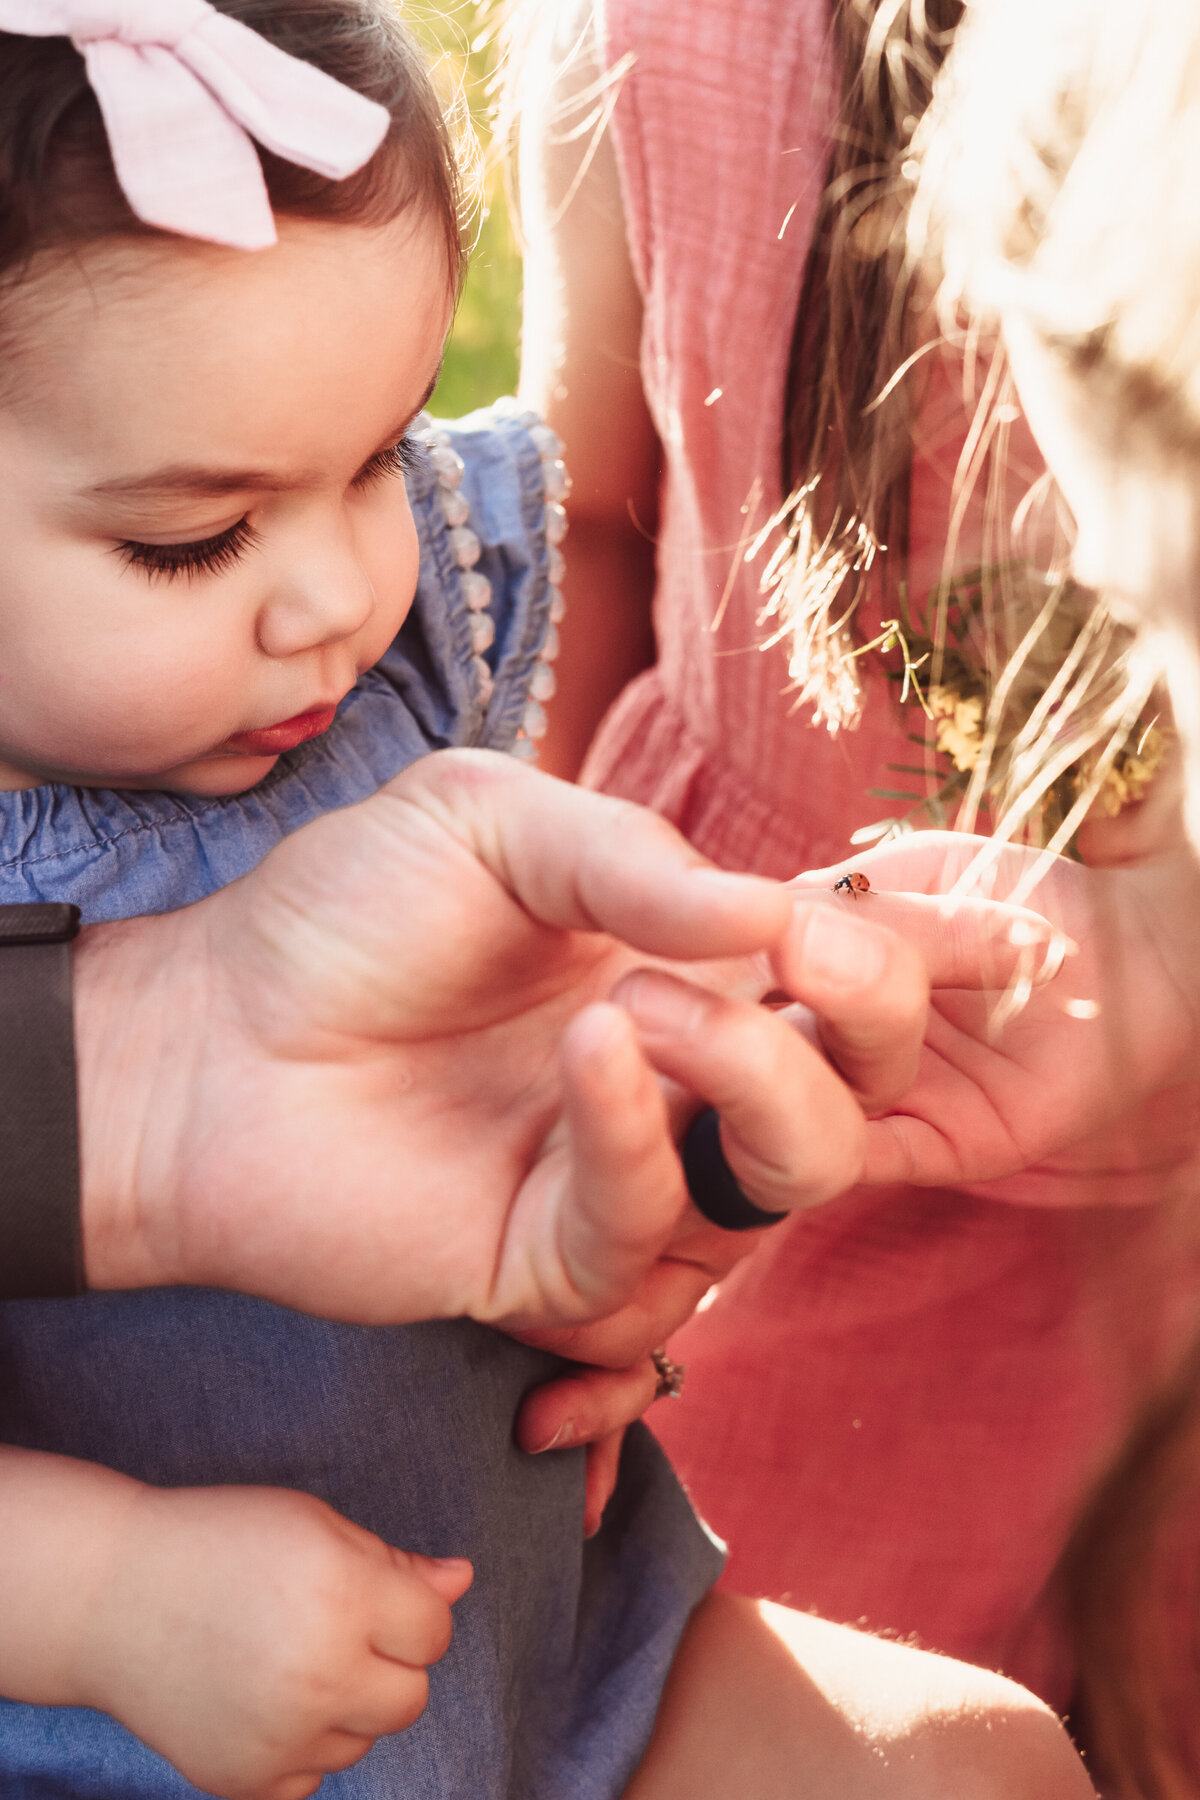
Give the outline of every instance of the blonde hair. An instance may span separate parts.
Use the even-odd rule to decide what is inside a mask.
[[[1011,308],[1019,311],[1099,396],[1108,395],[1129,418],[1152,418],[1171,444],[1200,449],[1200,126],[1200,15],[1184,0],[975,0],[916,141],[922,169],[911,218],[910,241],[919,254],[937,253],[943,269],[942,316],[964,306],[975,321],[996,321]]]
[[[939,257],[943,274],[937,309],[944,329],[972,345],[1015,316],[1039,338],[1075,382],[1093,429],[1114,457],[1149,454],[1164,473],[1200,451],[1200,9],[1182,0],[974,0],[916,141],[921,167],[908,226],[913,256]],[[1200,1568],[1192,1531],[1200,1488],[1200,1354],[1197,1350],[1152,1407],[1095,1496],[1066,1556],[1061,1577],[1079,1673],[1077,1711],[1106,1792],[1121,1800],[1198,1800],[1200,1745],[1192,1726],[1200,1699]],[[1194,605],[1195,592],[1145,600],[1169,626],[1161,641],[1173,643],[1171,686],[1178,710],[1197,711],[1197,619],[1184,617],[1179,599]],[[1151,649],[1135,669],[1136,648],[1114,668],[1117,683],[1125,670],[1134,704],[1158,654]],[[1172,1620],[1190,1601],[1194,1615],[1172,1633]]]

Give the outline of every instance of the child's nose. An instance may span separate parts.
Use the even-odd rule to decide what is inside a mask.
[[[259,613],[257,636],[261,649],[269,656],[282,658],[352,637],[369,619],[375,604],[374,588],[360,562],[349,554],[308,561],[276,584]]]

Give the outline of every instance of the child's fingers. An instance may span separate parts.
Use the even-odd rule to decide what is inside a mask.
[[[406,1553],[410,1570],[423,1580],[449,1605],[456,1603],[469,1588],[474,1578],[473,1567],[467,1559],[459,1557],[435,1558],[412,1553]]]
[[[346,1728],[332,1728],[322,1734],[318,1742],[305,1748],[305,1760],[307,1767],[284,1778],[271,1789],[272,1800],[283,1800],[283,1796],[297,1795],[302,1800],[316,1791],[325,1775],[339,1772],[352,1766],[366,1754],[377,1737],[385,1734],[382,1730],[363,1732]]]
[[[380,1656],[368,1658],[355,1673],[352,1693],[347,1694],[337,1728],[339,1734],[358,1740],[360,1748],[340,1765],[329,1759],[335,1748],[331,1733],[326,1734],[312,1760],[319,1758],[327,1769],[345,1766],[363,1753],[375,1739],[410,1728],[422,1714],[428,1702],[429,1678],[425,1668],[414,1668]]]
[[[431,1559],[416,1556],[388,1545],[388,1553],[392,1567],[390,1581],[380,1580],[375,1593],[376,1615],[369,1637],[370,1646],[379,1656],[419,1669],[440,1659],[449,1647],[452,1630],[450,1600],[437,1590],[429,1575]],[[469,1583],[469,1564],[467,1582],[458,1558],[449,1568],[449,1583],[461,1593]]]
[[[761,878],[716,870],[661,818],[639,807],[553,779],[512,759],[486,752],[463,751],[423,758],[386,790],[424,805],[452,829],[538,921],[574,929],[603,929],[648,954],[687,958],[739,955],[768,946],[786,928],[789,905],[785,889]]]
[[[373,1654],[355,1678],[353,1702],[339,1723],[342,1730],[369,1741],[410,1727],[424,1710],[428,1699],[427,1666],[439,1660],[449,1647],[452,1631],[451,1607],[468,1588],[474,1576],[471,1564],[464,1558],[433,1558],[386,1546],[393,1579],[379,1582],[374,1591],[376,1617],[368,1638]]]
[[[759,1006],[711,993],[658,971],[642,970],[624,978],[613,994],[635,1019],[643,1047],[656,1068],[700,1096],[721,1113],[723,1145],[733,1173],[750,1199],[765,1210],[792,1210],[823,1202],[856,1182],[863,1158],[865,1120],[850,1091],[822,1056],[784,1020]]]

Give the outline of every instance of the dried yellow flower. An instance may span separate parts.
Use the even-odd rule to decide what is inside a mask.
[[[934,724],[936,745],[939,751],[950,756],[959,771],[966,772],[975,768],[982,748],[984,703],[981,696],[962,697],[953,687],[935,686],[930,689],[927,697]]]
[[[1105,817],[1115,817],[1127,806],[1140,802],[1159,771],[1167,752],[1167,735],[1152,725],[1143,735],[1135,747],[1120,754],[1107,774],[1097,793],[1095,805]]]

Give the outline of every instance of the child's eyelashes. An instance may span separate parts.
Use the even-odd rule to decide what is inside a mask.
[[[407,435],[376,453],[364,466],[355,478],[354,486],[362,487],[385,477],[409,474],[419,465],[422,453],[419,446],[415,440]]]
[[[221,573],[234,565],[244,553],[259,541],[258,534],[245,518],[222,532],[202,540],[182,543],[153,544],[126,540],[117,545],[117,550],[127,566],[140,568],[154,578]]]
[[[260,541],[259,535],[245,518],[222,532],[201,540],[179,543],[154,544],[130,540],[121,541],[115,548],[126,565],[144,570],[153,579],[221,573],[233,566],[245,552]],[[362,488],[387,477],[402,476],[413,471],[420,463],[421,449],[414,439],[406,436],[373,455],[355,477],[352,486]]]

